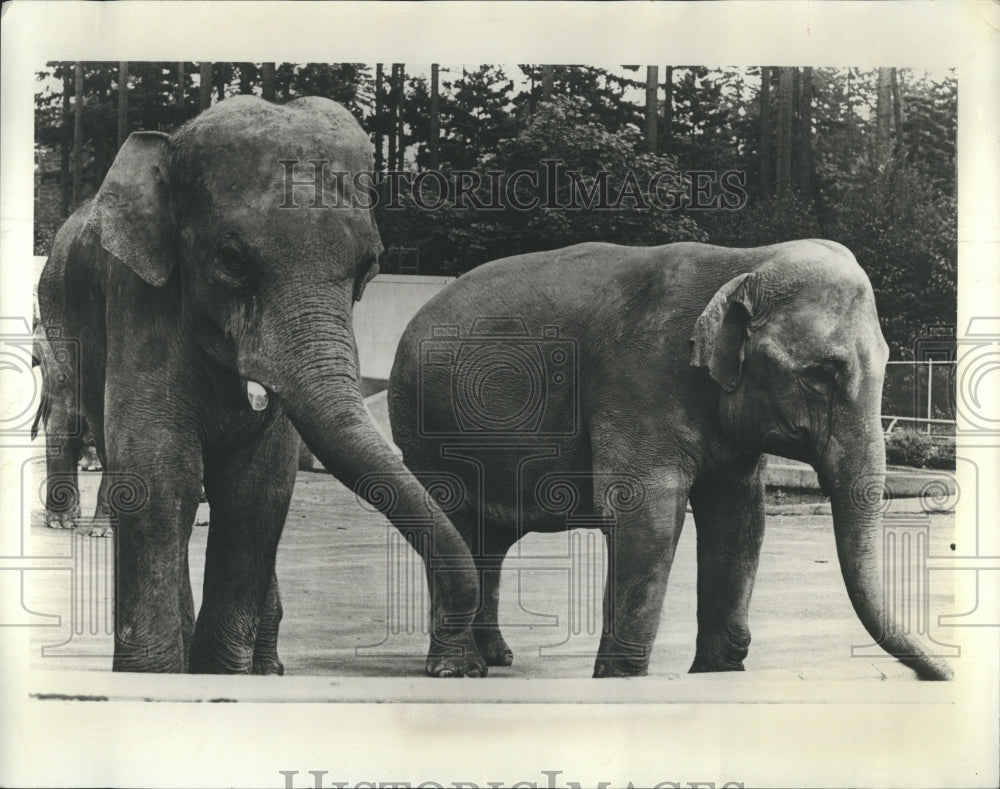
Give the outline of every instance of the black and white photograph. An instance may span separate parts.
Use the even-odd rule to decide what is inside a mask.
[[[1000,332],[997,201],[996,6],[978,2],[942,4],[721,3],[607,4],[340,3],[13,3],[5,7],[3,90],[3,549],[0,553],[5,715],[2,785],[357,787],[993,786],[997,782],[1000,555],[997,502]],[[968,36],[935,49],[929,42],[943,29]]]

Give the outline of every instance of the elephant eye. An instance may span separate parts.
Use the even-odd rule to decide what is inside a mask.
[[[826,393],[835,388],[839,381],[839,374],[835,366],[825,363],[813,365],[805,369],[803,373],[803,382],[810,388],[821,393]]]
[[[215,273],[224,283],[236,287],[240,287],[247,284],[249,276],[248,267],[244,258],[238,251],[230,247],[223,247],[215,253]]]

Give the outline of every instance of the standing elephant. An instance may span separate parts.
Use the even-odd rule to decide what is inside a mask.
[[[350,113],[332,101],[307,97],[279,106],[251,97],[235,97],[213,106],[171,135],[154,132],[133,133],[123,145],[95,198],[76,212],[59,232],[39,285],[41,320],[81,344],[81,410],[105,446],[106,469],[135,483],[130,501],[112,503],[117,519],[115,670],[220,673],[281,673],[275,642],[281,611],[274,571],[276,551],[295,479],[299,444],[296,429],[326,468],[349,488],[372,476],[393,476],[397,498],[389,519],[421,517],[431,524],[434,552],[448,556],[448,570],[433,575],[434,631],[427,667],[430,674],[474,674],[481,670],[469,627],[478,589],[474,564],[457,531],[372,427],[362,403],[352,324],[352,306],[376,272],[381,243],[369,208],[358,200],[353,179],[342,175],[371,171],[371,144]],[[198,504],[202,479],[211,511],[202,606],[195,623],[187,559],[187,541]],[[458,606],[445,611],[437,601]]]
[[[81,517],[78,469],[81,460],[89,471],[96,460],[102,464],[103,445],[99,448],[80,407],[78,346],[74,343],[50,342],[42,323],[37,323],[33,338],[33,359],[40,368],[42,377],[42,395],[31,433],[32,440],[36,438],[40,423],[44,428],[46,447],[46,483],[44,524],[50,528],[71,529],[79,524]],[[108,475],[102,475],[93,521],[92,536],[112,536],[106,525],[110,516],[108,501]]]
[[[395,357],[389,393],[393,435],[410,469],[458,474],[466,486],[467,501],[451,518],[469,544],[481,576],[482,602],[473,624],[477,645],[488,664],[509,664],[513,657],[497,626],[499,563],[524,532],[566,529],[566,511],[600,519],[609,543],[605,619],[594,677],[646,674],[677,540],[690,500],[698,535],[698,636],[692,672],[741,670],[749,647],[748,608],[763,535],[765,452],[809,462],[831,500],[838,556],[850,599],[862,623],[883,648],[926,679],[948,679],[951,670],[886,615],[881,569],[881,508],[885,463],[879,408],[887,356],[869,281],[848,250],[833,242],[808,240],[752,249],[729,249],[690,242],[644,249],[594,243],[495,261],[466,274],[427,303],[408,326]]]

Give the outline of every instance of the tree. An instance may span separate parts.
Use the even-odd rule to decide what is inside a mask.
[[[82,198],[83,146],[83,112],[84,92],[83,63],[75,62],[75,71],[74,110],[73,153],[73,162],[72,201],[75,206]]]
[[[662,152],[666,154],[670,153],[672,148],[673,126],[673,66],[665,66],[664,89],[663,128],[663,143],[661,147]]]
[[[770,67],[761,67],[761,85],[759,97],[760,111],[760,191],[763,196],[769,195],[771,191],[771,175],[772,171],[771,156],[770,91]]]
[[[658,66],[647,66],[646,87],[645,122],[645,142],[647,152],[653,154],[657,153],[657,123],[658,111],[657,104],[658,82]]]
[[[374,130],[375,156],[374,162],[376,172],[381,173],[384,167],[383,156],[383,127],[382,123],[383,109],[383,63],[377,63],[376,68],[374,111],[372,125]]]
[[[799,150],[797,186],[804,198],[811,199],[812,185],[812,67],[804,67],[801,71],[798,114],[799,120]]]
[[[395,162],[394,166],[396,170],[403,170],[404,166],[404,154],[406,146],[404,139],[404,121],[403,117],[404,107],[405,83],[405,69],[404,64],[398,64],[397,81],[395,97],[396,101],[395,112],[395,117],[397,126],[396,133],[396,141],[397,145]]]
[[[274,101],[276,97],[274,80],[275,76],[275,64],[272,62],[266,62],[262,64],[261,72],[262,78],[262,97],[268,101]]]
[[[884,167],[891,159],[892,144],[891,137],[891,125],[890,121],[892,112],[891,91],[891,84],[892,80],[890,68],[878,68],[878,75],[876,118],[875,155],[879,167]]]
[[[430,169],[435,170],[440,169],[440,150],[439,146],[440,126],[439,85],[439,64],[431,64],[431,79],[430,100],[429,135]]]
[[[199,107],[201,111],[208,109],[211,104],[211,96],[213,77],[213,68],[211,62],[200,62],[200,90]]]
[[[904,119],[905,112],[900,88],[898,70],[895,68],[891,68],[891,86],[893,109],[894,124],[896,139],[896,155],[902,155],[905,151],[906,147],[904,133],[905,124]]]
[[[542,93],[541,95],[542,101],[547,102],[551,101],[553,97],[554,77],[554,67],[550,65],[542,65]]]
[[[778,109],[777,125],[778,129],[777,144],[777,159],[776,190],[779,197],[787,193],[791,187],[792,139],[794,87],[793,89],[794,69],[790,67],[780,67],[779,72]]]

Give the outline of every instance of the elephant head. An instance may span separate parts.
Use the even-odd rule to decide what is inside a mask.
[[[262,409],[277,400],[323,465],[350,489],[370,475],[391,477],[396,496],[390,519],[419,515],[433,522],[435,550],[452,554],[457,572],[446,575],[458,586],[450,592],[474,606],[476,587],[472,559],[455,529],[373,427],[362,402],[351,309],[376,269],[381,240],[357,175],[372,172],[371,142],[348,111],[328,99],[302,98],[280,106],[252,97],[234,97],[212,107],[169,136],[154,131],[132,134],[118,154],[94,202],[87,226],[107,252],[177,304],[185,331],[222,399],[232,407]]]
[[[870,281],[847,249],[830,242],[804,241],[766,257],[752,272],[739,275],[721,287],[698,318],[692,342],[692,365],[706,367],[719,388],[718,417],[724,434],[742,449],[771,453],[808,462],[816,470],[822,489],[830,496],[839,561],[851,603],[868,632],[885,649],[925,679],[949,679],[951,670],[894,621],[887,610],[881,563],[883,490],[885,474],[885,448],[880,419],[881,397],[888,348],[882,336]]]

